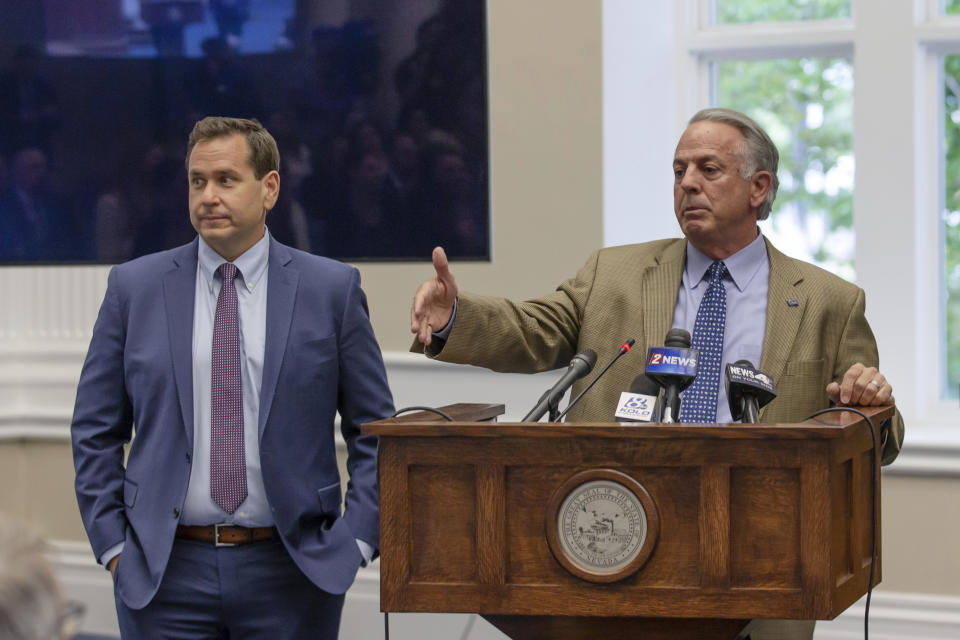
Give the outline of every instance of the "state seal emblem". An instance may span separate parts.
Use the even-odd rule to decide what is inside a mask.
[[[640,569],[652,553],[659,530],[659,520],[654,503],[645,489],[630,476],[611,469],[597,469],[574,474],[556,491],[547,512],[547,538],[554,556],[567,570],[581,578],[595,582],[611,582],[623,579]]]

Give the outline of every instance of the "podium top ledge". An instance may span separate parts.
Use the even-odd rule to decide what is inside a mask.
[[[799,423],[719,424],[679,424],[602,422],[556,423],[488,422],[493,418],[503,413],[503,405],[458,404],[438,408],[455,419],[451,422],[439,415],[428,412],[419,412],[364,424],[361,431],[366,435],[412,437],[446,437],[453,436],[476,437],[540,437],[671,438],[694,437],[721,438],[760,438],[771,437],[791,439],[809,438],[824,439],[846,437],[848,431],[864,422],[860,416],[852,412],[830,412]],[[894,415],[893,404],[879,407],[854,407],[865,414],[876,426]]]

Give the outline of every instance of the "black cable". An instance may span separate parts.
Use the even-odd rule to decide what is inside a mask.
[[[469,616],[459,640],[467,640],[471,634],[472,629],[477,618],[478,614],[474,613]]]
[[[414,411],[421,411],[430,412],[442,416],[447,421],[454,421],[454,418],[440,409],[424,406],[410,406],[396,411],[391,417],[396,417],[403,413]]]
[[[389,640],[389,625],[388,612],[384,612],[384,636],[385,640]]]
[[[875,576],[875,568],[878,552],[877,546],[878,532],[877,516],[879,509],[879,482],[880,478],[879,463],[879,439],[877,431],[872,421],[865,413],[857,409],[850,407],[837,406],[824,409],[813,413],[805,419],[809,420],[820,415],[832,412],[852,412],[864,418],[870,428],[873,441],[873,498],[872,521],[872,550],[869,580],[864,617],[864,640],[869,640],[869,613]]]

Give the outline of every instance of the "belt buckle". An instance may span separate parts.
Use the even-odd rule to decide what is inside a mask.
[[[220,530],[221,526],[225,527],[231,525],[225,524],[215,524],[214,527],[215,531],[214,540],[215,547],[232,547],[236,546],[236,543],[221,542],[220,537]]]

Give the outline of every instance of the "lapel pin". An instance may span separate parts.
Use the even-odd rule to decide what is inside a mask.
[[[794,298],[789,298],[791,299],[787,299],[787,305],[790,307],[797,307],[799,306],[799,302],[798,300]]]

